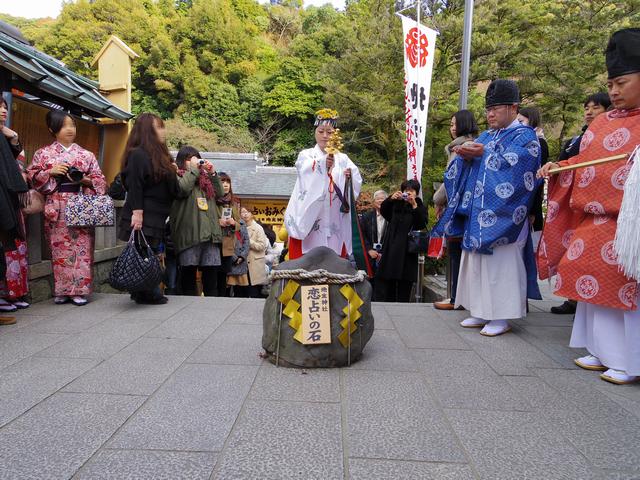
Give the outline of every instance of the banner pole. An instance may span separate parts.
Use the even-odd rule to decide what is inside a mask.
[[[466,109],[468,104],[469,76],[472,33],[472,25],[474,4],[474,0],[465,0],[463,35],[462,62],[461,69],[460,89],[459,110]]]

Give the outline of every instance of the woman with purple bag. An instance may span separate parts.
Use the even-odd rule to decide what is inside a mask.
[[[67,203],[72,197],[81,193],[97,195],[104,195],[107,185],[94,154],[74,143],[76,136],[76,123],[70,113],[60,110],[52,110],[47,113],[46,120],[48,130],[56,138],[52,145],[37,150],[27,171],[34,188],[45,196],[44,218],[45,233],[50,243],[54,281],[54,303],[63,304],[70,301],[75,305],[80,306],[88,304],[88,297],[92,292],[93,271],[92,273],[95,232],[93,228],[69,227],[66,222],[65,211]]]

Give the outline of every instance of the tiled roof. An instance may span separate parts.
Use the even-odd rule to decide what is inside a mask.
[[[201,152],[202,157],[211,160],[214,164],[217,171],[226,173],[231,177],[234,194],[244,197],[289,198],[293,189],[297,176],[295,167],[287,167],[265,166],[263,159],[256,154],[240,154],[209,152]]]
[[[117,107],[100,94],[98,90],[98,83],[77,74],[67,68],[58,60],[15,38],[4,31],[0,30],[0,67],[8,70],[43,92],[81,107],[86,111],[96,117],[106,117],[117,120],[129,120],[134,115]]]

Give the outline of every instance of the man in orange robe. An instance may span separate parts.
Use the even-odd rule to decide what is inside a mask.
[[[586,348],[590,354],[575,360],[576,364],[585,369],[603,371],[601,379],[623,385],[640,380],[640,313],[638,309],[638,283],[620,272],[616,253],[613,246],[625,182],[631,167],[627,160],[622,160],[563,172],[550,179],[547,216],[538,256],[538,265],[541,279],[556,275],[555,291],[557,295],[578,301],[570,346]],[[640,143],[640,28],[620,30],[612,35],[606,51],[609,93],[614,109],[598,116],[584,133],[578,155],[562,162],[546,164],[539,172],[539,176],[548,176],[551,169],[585,162],[619,154],[630,154]]]

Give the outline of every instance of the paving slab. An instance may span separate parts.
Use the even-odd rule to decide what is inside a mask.
[[[268,402],[248,400],[230,437],[227,447],[222,455],[212,478],[223,480],[234,478],[258,479],[275,478],[283,480],[290,479],[326,480],[327,479],[343,479],[342,437],[339,404],[331,404],[280,402]]]
[[[488,377],[490,378],[498,376],[488,363],[479,356],[476,352],[468,350],[413,349],[411,351],[412,357],[419,370],[425,375],[431,378],[443,378],[445,379],[454,377],[467,380],[467,382],[479,382]]]
[[[433,348],[450,349],[469,350],[471,347],[459,336],[455,330],[440,322],[431,321],[427,316],[424,311],[414,316],[407,316],[391,315],[394,324],[405,345],[409,348]]]
[[[447,416],[458,437],[463,444],[481,478],[489,480],[523,478],[553,480],[558,479],[596,479],[597,475],[586,458],[557,432],[550,423],[544,421],[539,414],[528,412],[446,410]]]
[[[277,367],[269,363],[264,363],[259,370],[251,390],[250,399],[255,400],[285,401],[306,402],[335,403],[340,402],[339,369],[301,369]]]
[[[563,368],[561,365],[535,347],[518,336],[519,328],[514,326],[512,332],[496,337],[487,337],[479,334],[479,329],[465,329],[461,327],[459,334],[473,350],[477,353],[500,375],[530,375],[530,368]]]
[[[96,365],[97,361],[88,359],[50,359],[34,357],[30,357],[5,369],[0,372],[0,427],[21,415]]]
[[[66,335],[58,334],[38,334],[26,331],[18,330],[13,332],[0,335],[0,369],[14,364],[32,355],[42,351],[49,347],[70,338]]]
[[[215,453],[154,451],[142,450],[115,450],[105,449],[99,451],[72,479],[77,480],[174,480],[178,479],[201,480],[208,480],[215,465],[216,457]]]
[[[351,368],[357,370],[384,370],[409,372],[417,370],[415,362],[412,358],[410,353],[395,330],[376,330],[370,340],[365,347],[361,359],[353,364]]]
[[[185,339],[146,338],[142,337],[79,378],[63,389],[68,392],[107,393],[142,395],[150,395],[171,375],[198,346],[201,341]]]
[[[112,317],[78,334],[69,336],[64,340],[49,348],[38,352],[38,356],[49,357],[80,358],[86,358],[107,359],[143,335],[162,320],[143,318],[126,318]]]
[[[393,461],[385,460],[357,459],[352,458],[349,462],[349,471],[351,480],[413,480],[417,479],[426,480],[474,480],[476,478],[471,467],[467,465],[430,463],[424,462]]]
[[[526,411],[531,410],[530,405],[514,386],[508,383],[504,377],[489,377],[479,378],[474,381],[469,378],[452,376],[448,377],[438,376],[432,376],[426,381],[443,408],[456,409],[507,411]]]
[[[205,340],[223,323],[228,313],[226,310],[216,310],[214,315],[208,312],[190,310],[185,308],[173,315],[162,323],[145,334],[146,337],[151,337],[181,339]]]
[[[120,430],[113,440],[108,444],[108,448],[197,451],[220,451],[235,421],[257,373],[258,367],[229,365],[184,365],[173,375]]]
[[[382,304],[373,304],[372,307],[372,314],[374,318],[375,330],[394,330],[395,328],[392,322],[389,314]]]
[[[263,324],[263,311],[265,303],[265,300],[259,299],[246,299],[242,300],[236,299],[236,308],[234,308],[226,318],[226,323],[261,325]]]
[[[259,365],[264,362],[259,355],[263,350],[261,345],[262,333],[262,325],[242,324],[232,324],[224,323],[186,360],[191,363],[201,363],[235,365]]]
[[[440,462],[465,462],[465,457],[457,442],[442,413],[435,405],[420,374],[415,373],[356,371],[343,371],[346,403],[346,419],[348,431],[349,452],[351,456],[367,458]]]
[[[29,411],[0,430],[0,451],[2,452],[0,474],[0,479],[55,479],[70,478],[141,404],[145,397],[105,395],[56,393]]]

